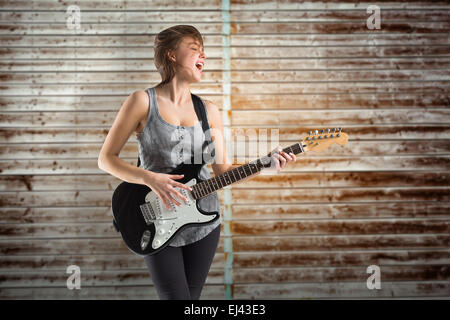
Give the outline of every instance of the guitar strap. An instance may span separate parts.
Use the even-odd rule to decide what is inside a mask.
[[[207,147],[206,156],[204,152],[202,155],[202,164],[206,164],[205,159],[214,159],[215,155],[215,150],[213,142],[211,136],[210,129],[206,114],[205,107],[203,103],[200,98],[196,95],[191,93],[192,99],[194,104],[194,108],[198,118],[200,122],[201,120],[202,129],[205,135],[205,140],[202,146],[202,153],[206,146]],[[120,232],[118,225],[113,218],[113,225],[117,232]],[[138,156],[137,166],[140,167],[140,157]],[[191,163],[194,163],[194,157],[191,158]]]

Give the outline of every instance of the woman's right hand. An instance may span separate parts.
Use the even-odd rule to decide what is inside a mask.
[[[192,191],[192,188],[186,185],[176,181],[173,179],[180,179],[184,177],[184,175],[178,175],[162,173],[152,172],[148,176],[147,180],[145,184],[153,190],[159,197],[168,210],[172,210],[169,202],[174,202],[176,205],[181,206],[181,203],[177,201],[174,197],[175,196],[183,200],[187,203],[189,200],[173,187],[177,187]]]

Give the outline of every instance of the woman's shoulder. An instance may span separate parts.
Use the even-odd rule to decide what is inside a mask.
[[[133,100],[136,103],[142,105],[147,105],[148,107],[149,97],[147,91],[142,89],[143,90],[137,90],[133,92],[129,95],[129,98]]]
[[[221,118],[221,114],[219,108],[215,103],[210,100],[202,98],[205,103],[206,109],[207,111],[210,124],[210,127],[215,128],[219,127],[222,121]]]
[[[123,114],[125,121],[138,122],[138,126],[134,129],[136,134],[141,131],[146,119],[147,119],[149,108],[149,98],[145,90],[136,90],[128,95],[128,96],[123,104],[119,113]]]
[[[124,102],[125,109],[126,108],[131,109],[133,110],[128,110],[131,112],[135,114],[139,114],[141,116],[147,114],[149,103],[149,99],[148,95],[145,90],[137,90],[133,92],[127,97],[125,104]]]

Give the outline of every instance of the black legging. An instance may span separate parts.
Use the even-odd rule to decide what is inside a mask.
[[[218,245],[220,235],[221,225],[220,225],[202,239],[193,243],[179,247],[174,247],[168,246],[157,253],[144,258],[157,291],[158,295],[161,300],[198,300],[204,284]]]

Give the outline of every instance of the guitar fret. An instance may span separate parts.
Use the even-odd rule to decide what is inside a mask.
[[[242,178],[239,171],[239,167],[237,168],[236,169],[240,179],[242,179]]]
[[[243,175],[244,173],[244,177],[245,179],[246,175],[244,167],[240,167],[242,170]]]
[[[217,190],[219,189],[216,181],[216,177],[212,177],[214,178],[211,178],[214,189]]]
[[[215,189],[212,183],[211,179],[209,179],[207,180],[212,191],[210,192],[214,192],[215,190]]]
[[[233,181],[236,182],[237,180],[237,179],[234,173],[234,169],[230,170],[232,173],[235,180]]]
[[[215,179],[217,187],[217,189],[220,189],[221,188],[219,183],[219,179],[216,175]]]
[[[232,181],[231,180],[229,174],[229,172],[227,172],[223,175],[225,176],[226,173],[228,180],[227,185],[230,185]]]
[[[210,188],[208,184],[208,180],[206,180],[203,182],[207,191],[207,193],[210,193],[211,192]]]
[[[202,181],[201,186],[201,187],[203,194],[203,196],[206,196],[207,194],[207,188],[206,190],[205,185]]]
[[[225,185],[226,187],[228,185],[225,173],[223,174],[222,175]]]
[[[231,183],[232,183],[236,182],[235,177],[232,171],[230,170],[228,173],[228,175],[230,179]]]
[[[259,170],[264,167],[263,166],[263,165],[260,159],[257,159],[256,163],[257,163],[258,170]]]
[[[220,175],[215,178],[217,178],[216,181],[217,179],[217,183],[220,189],[221,188],[223,187],[220,180]]]
[[[300,151],[298,152],[303,153],[305,152],[303,146],[301,142],[301,144],[299,143],[296,145],[299,147]]]
[[[192,193],[194,197],[194,198],[198,198],[198,194],[196,185],[195,184],[192,188]]]

